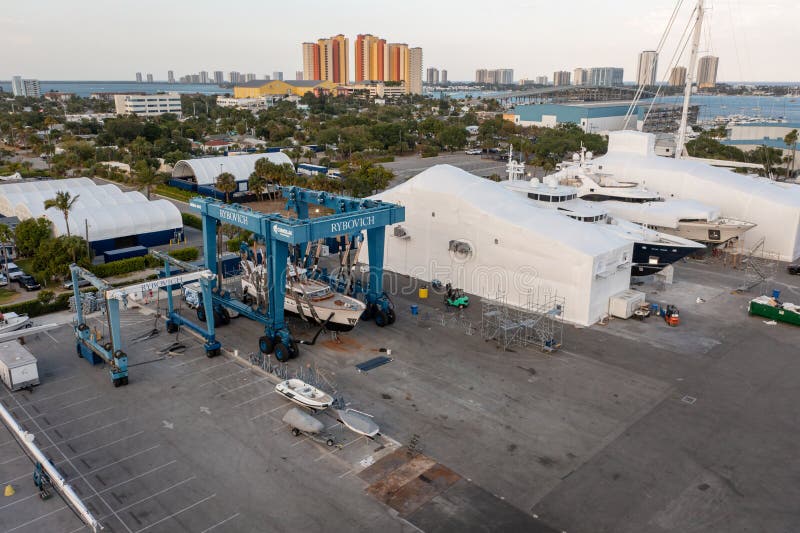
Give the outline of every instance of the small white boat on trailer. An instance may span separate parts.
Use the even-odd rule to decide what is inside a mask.
[[[4,333],[14,331],[23,328],[30,328],[32,325],[30,318],[27,314],[20,315],[13,312],[6,313],[0,313],[0,333]]]
[[[374,438],[379,432],[380,428],[373,420],[372,416],[354,409],[349,408],[344,410],[337,410],[338,420],[349,429],[354,432],[369,438]]]
[[[332,396],[310,385],[299,379],[294,378],[282,382],[276,385],[276,391],[291,401],[301,406],[312,410],[313,411],[323,410],[330,406],[333,402]]]
[[[333,446],[335,442],[332,436],[322,434],[325,428],[324,424],[317,419],[305,412],[297,408],[292,408],[283,416],[282,421],[291,427],[291,431],[295,437],[303,434],[318,442],[323,442],[328,446]]]

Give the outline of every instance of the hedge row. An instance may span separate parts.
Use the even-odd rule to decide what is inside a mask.
[[[192,198],[198,196],[196,192],[184,190],[179,188],[163,184],[158,184],[152,189],[156,194],[175,199],[180,201],[187,202]]]
[[[195,215],[188,213],[181,213],[183,224],[186,226],[202,230],[202,222],[201,218]]]
[[[13,312],[20,314],[26,314],[30,317],[35,317],[54,312],[66,310],[69,308],[69,299],[73,293],[69,292],[60,294],[54,299],[48,303],[44,303],[39,300],[32,300],[4,306],[0,306],[0,312],[4,313]]]
[[[194,247],[188,247],[186,248],[180,249],[169,252],[169,255],[178,260],[185,261],[192,261],[196,260],[199,256],[199,250]]]
[[[150,255],[135,257],[107,263],[99,265],[93,265],[90,269],[92,273],[101,278],[122,275],[137,271],[143,270],[147,268],[155,268],[161,266],[162,262],[158,259]]]

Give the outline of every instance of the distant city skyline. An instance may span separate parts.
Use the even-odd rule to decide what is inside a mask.
[[[333,7],[320,0],[304,0],[290,4],[248,3],[239,18],[221,24],[215,5],[199,2],[188,11],[181,3],[165,4],[150,0],[122,0],[113,7],[98,0],[84,0],[78,12],[71,3],[42,0],[32,3],[9,3],[0,15],[0,48],[26,52],[6,54],[0,64],[0,79],[9,80],[15,75],[46,80],[131,80],[136,72],[151,73],[156,81],[166,80],[171,69],[177,77],[204,71],[273,72],[295,72],[302,69],[303,60],[299,43],[311,38],[342,33],[352,41],[359,34],[387,35],[425,50],[423,68],[447,64],[449,81],[474,80],[475,70],[488,65],[500,65],[514,70],[515,78],[534,78],[544,72],[568,71],[589,65],[617,65],[623,68],[626,82],[635,81],[639,52],[655,48],[673,8],[674,0],[637,1],[617,0],[613,9],[587,0],[548,4],[533,0],[500,0],[487,9],[485,3],[474,0],[435,3],[409,0],[387,18],[367,0],[355,0]],[[800,73],[787,68],[782,47],[794,41],[794,25],[800,18],[800,4],[787,0],[748,4],[734,0],[709,1],[713,16],[706,17],[700,54],[719,57],[717,81],[787,81],[787,75],[798,78]],[[120,24],[119,14],[129,9],[157,9],[164,23],[156,23],[151,32],[159,38],[142,39],[137,24]],[[689,17],[692,2],[686,2],[658,61],[657,83],[669,78],[670,60],[680,33]],[[279,24],[264,33],[261,21],[274,18],[299,24]],[[93,31],[72,32],[67,29],[78,24]],[[352,64],[349,78],[355,78]]]

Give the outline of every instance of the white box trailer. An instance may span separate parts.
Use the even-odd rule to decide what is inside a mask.
[[[37,361],[35,357],[22,345],[16,341],[12,341],[0,344],[0,378],[12,392],[20,389],[39,384],[39,379]]]
[[[610,298],[609,305],[609,314],[612,316],[625,319],[630,318],[639,307],[645,303],[645,293],[638,291],[629,289],[616,294]]]

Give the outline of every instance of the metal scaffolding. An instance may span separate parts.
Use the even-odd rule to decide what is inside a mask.
[[[750,250],[747,250],[742,261],[744,278],[741,285],[736,290],[743,292],[749,291],[758,286],[762,295],[766,289],[766,282],[774,278],[777,272],[779,259],[777,254],[764,251],[765,242],[765,238],[761,238]]]
[[[534,346],[545,352],[554,352],[562,346],[563,334],[564,298],[551,293],[537,294],[529,293],[525,307],[512,306],[507,303],[503,294],[495,298],[486,298],[481,300],[482,307],[481,334],[485,340],[496,340],[504,351],[512,346],[523,347]]]

